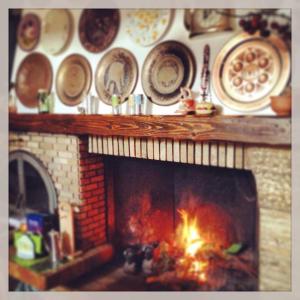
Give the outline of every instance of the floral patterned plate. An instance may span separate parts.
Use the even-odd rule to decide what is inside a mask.
[[[148,46],[152,45],[158,41],[164,36],[168,29],[170,25],[173,15],[172,10],[168,9],[139,9],[135,10],[127,10],[126,14],[127,20],[126,27],[126,31],[133,40],[136,43],[142,46]]]

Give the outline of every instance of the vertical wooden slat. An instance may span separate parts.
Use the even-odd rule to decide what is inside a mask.
[[[117,156],[119,155],[118,144],[118,138],[114,136],[113,139],[113,155],[117,155]]]
[[[103,146],[102,137],[98,137],[97,139],[98,145],[98,152],[99,154],[103,154]]]
[[[235,144],[235,168],[239,169],[243,169],[244,165],[243,160],[244,155],[243,154],[243,145],[239,143],[237,144]]]
[[[103,137],[103,154],[108,154],[108,139],[105,135],[105,137]]]
[[[141,158],[141,142],[140,138],[135,138],[135,153],[136,153],[135,157],[140,158]]]
[[[197,164],[201,165],[202,163],[202,142],[196,142],[195,145],[195,164]]]
[[[129,143],[130,157],[135,157],[135,142],[133,137],[130,137],[129,139]]]
[[[173,146],[173,156],[174,162],[180,162],[180,142],[178,141],[174,141]]]
[[[187,163],[187,142],[185,141],[180,141],[180,162],[185,163]]]
[[[152,159],[154,158],[153,147],[154,147],[153,143],[153,139],[148,138],[147,141],[147,149],[148,159]]]
[[[154,146],[154,158],[155,160],[159,160],[160,158],[159,143],[159,139],[155,139],[153,140]]]
[[[166,161],[166,139],[161,139],[160,142],[160,160],[165,161]]]
[[[109,155],[113,155],[113,140],[111,136],[109,136],[107,140],[108,140],[108,153]]]
[[[92,152],[94,153],[98,153],[98,149],[97,138],[98,137],[94,136],[91,138],[93,139]]]
[[[202,160],[203,165],[208,166],[209,166],[210,162],[210,147],[209,142],[203,142],[202,153],[203,153]]]
[[[129,139],[130,138],[126,137],[124,139],[124,154],[127,158],[129,155]]]
[[[173,141],[169,139],[167,139],[166,144],[166,160],[169,161],[173,161]]]
[[[218,146],[217,142],[211,142],[210,145],[210,165],[213,166],[218,166]]]
[[[88,139],[88,152],[92,152],[92,144],[93,146],[92,141],[92,136],[89,136]]]
[[[221,167],[226,167],[226,144],[223,142],[219,142],[218,149],[218,166]]]
[[[194,164],[195,153],[194,146],[194,142],[192,141],[188,141],[188,145],[187,162],[190,164]]]
[[[147,141],[146,139],[142,139],[141,142],[141,157],[145,159],[147,159]]]
[[[230,168],[234,168],[234,144],[232,143],[227,143],[226,148],[226,167]]]
[[[118,140],[118,146],[119,154],[120,156],[124,156],[124,141],[123,137],[119,137]]]

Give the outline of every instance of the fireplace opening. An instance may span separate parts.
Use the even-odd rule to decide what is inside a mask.
[[[104,159],[107,196],[108,223],[110,227],[108,236],[115,247],[116,256],[114,261],[102,271],[103,275],[98,283],[100,290],[199,290],[203,291],[232,290],[258,290],[258,223],[257,200],[255,180],[251,172],[242,170],[181,164],[128,158],[106,157]]]

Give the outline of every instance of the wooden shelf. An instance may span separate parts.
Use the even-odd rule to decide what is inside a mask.
[[[272,145],[284,145],[286,146],[291,144],[291,118],[266,117],[246,116],[247,117],[233,116],[199,117],[195,116],[124,116],[102,115],[80,115],[58,114],[9,114],[9,130],[14,131],[28,131],[61,134],[107,136],[139,137],[142,138],[166,138],[176,140],[211,141],[226,141]]]
[[[89,272],[95,268],[108,262],[113,258],[113,247],[109,244],[104,244],[86,252],[72,261],[67,262],[56,267],[51,267],[51,262],[45,263],[31,267],[24,267],[17,263],[14,258],[15,250],[12,246],[9,251],[9,275],[14,278],[22,282],[32,286],[40,290],[46,290],[64,284]]]

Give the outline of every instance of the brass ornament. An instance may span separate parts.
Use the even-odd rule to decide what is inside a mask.
[[[70,106],[74,106],[82,102],[84,98],[89,91],[91,86],[92,76],[92,70],[90,65],[88,61],[84,56],[77,54],[72,54],[65,58],[59,67],[56,78],[56,88],[58,96],[62,102],[66,105]]]
[[[258,110],[270,105],[270,96],[275,96],[280,94],[286,86],[290,77],[291,64],[290,59],[290,54],[287,46],[282,39],[275,35],[265,38],[260,37],[258,33],[253,35],[243,32],[230,40],[219,53],[216,58],[213,69],[213,76],[212,80],[215,92],[220,101],[230,108],[238,111],[247,112]]]
[[[158,105],[163,105],[165,106],[175,104],[180,100],[181,96],[180,87],[191,88],[194,81],[195,73],[195,59],[190,49],[182,43],[175,41],[167,41],[159,44],[150,51],[144,62],[142,70],[142,83],[143,89],[148,98],[154,103]]]
[[[95,83],[96,89],[100,99],[105,103],[112,106],[111,99],[112,95],[117,94],[120,98],[120,103],[125,102],[133,91],[136,85],[138,77],[138,65],[136,60],[133,54],[129,51],[123,48],[114,48],[105,54],[99,62],[96,70],[95,77]]]

